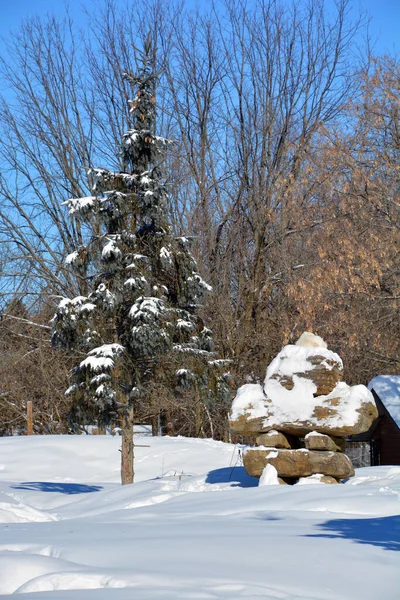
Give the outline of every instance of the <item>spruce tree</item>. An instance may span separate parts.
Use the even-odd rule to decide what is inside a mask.
[[[53,320],[53,346],[68,349],[74,349],[84,353],[84,357],[72,371],[72,386],[66,391],[81,400],[94,402],[106,421],[116,410],[123,419],[121,472],[123,484],[133,482],[133,424],[135,402],[146,397],[146,386],[161,376],[157,366],[164,356],[175,357],[170,363],[178,387],[191,387],[197,395],[204,389],[210,391],[208,380],[210,370],[223,363],[214,360],[212,333],[197,314],[210,288],[198,273],[196,261],[190,252],[190,239],[183,237],[173,237],[168,220],[169,195],[162,178],[161,166],[170,141],[155,134],[156,103],[155,94],[157,75],[154,71],[151,43],[147,40],[142,57],[142,67],[137,76],[124,74],[136,94],[130,103],[134,126],[121,137],[121,173],[103,169],[90,169],[93,180],[92,196],[65,201],[70,215],[89,225],[93,234],[86,244],[67,257],[66,263],[79,272],[85,265],[93,291],[87,296],[61,300]],[[217,388],[227,394],[227,384],[220,378]]]

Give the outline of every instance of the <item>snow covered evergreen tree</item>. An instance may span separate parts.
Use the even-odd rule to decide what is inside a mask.
[[[146,397],[146,385],[163,377],[158,366],[163,357],[168,356],[178,388],[186,386],[201,394],[201,387],[209,391],[208,373],[224,363],[214,359],[212,333],[204,325],[197,313],[211,287],[198,274],[196,262],[189,250],[190,240],[184,237],[173,238],[168,221],[168,192],[163,182],[160,167],[170,141],[155,134],[155,91],[157,76],[153,68],[153,52],[149,40],[144,47],[142,68],[137,76],[126,74],[126,78],[137,92],[131,103],[133,126],[123,136],[121,146],[122,172],[114,172],[104,169],[93,169],[89,172],[93,178],[93,196],[65,201],[71,216],[89,224],[94,234],[85,246],[76,249],[65,261],[79,272],[83,265],[87,266],[93,291],[88,296],[62,300],[54,316],[52,344],[56,347],[79,350],[85,356],[73,370],[71,387],[66,391],[81,399],[94,401],[105,416],[119,411],[123,419],[121,475],[123,484],[133,482],[133,423],[135,402]],[[219,392],[227,394],[228,386],[220,376],[217,385]]]

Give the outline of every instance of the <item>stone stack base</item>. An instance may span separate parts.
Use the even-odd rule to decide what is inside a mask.
[[[308,433],[303,440],[292,436],[287,436],[277,431],[270,431],[259,436],[256,441],[258,445],[246,450],[243,459],[244,466],[248,475],[260,478],[267,465],[271,465],[276,469],[279,483],[296,483],[297,479],[310,477],[324,483],[335,483],[354,475],[354,468],[349,458],[343,453],[344,447],[344,440],[315,432]]]

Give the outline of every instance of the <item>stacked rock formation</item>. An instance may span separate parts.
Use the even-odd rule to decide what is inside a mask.
[[[302,477],[326,483],[334,483],[354,475],[354,469],[350,460],[344,453],[344,437],[367,431],[378,414],[372,394],[364,385],[350,387],[343,380],[343,364],[340,357],[328,349],[326,343],[318,336],[305,332],[294,345],[286,345],[269,366],[263,386],[256,384],[246,384],[239,389],[233,402],[230,417],[231,430],[245,436],[256,436],[256,446],[246,449],[243,460],[248,475],[260,477],[268,471],[268,483],[294,483]]]

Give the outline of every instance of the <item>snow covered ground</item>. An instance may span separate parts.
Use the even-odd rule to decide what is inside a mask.
[[[4,599],[17,592],[21,600],[153,600],[203,599],[336,600],[397,600],[400,596],[400,467],[377,467],[357,470],[356,476],[343,485],[257,486],[258,481],[245,475],[235,446],[213,441],[178,438],[137,438],[136,484],[123,487],[119,485],[120,439],[107,436],[36,436],[30,437],[0,438],[0,593]]]

